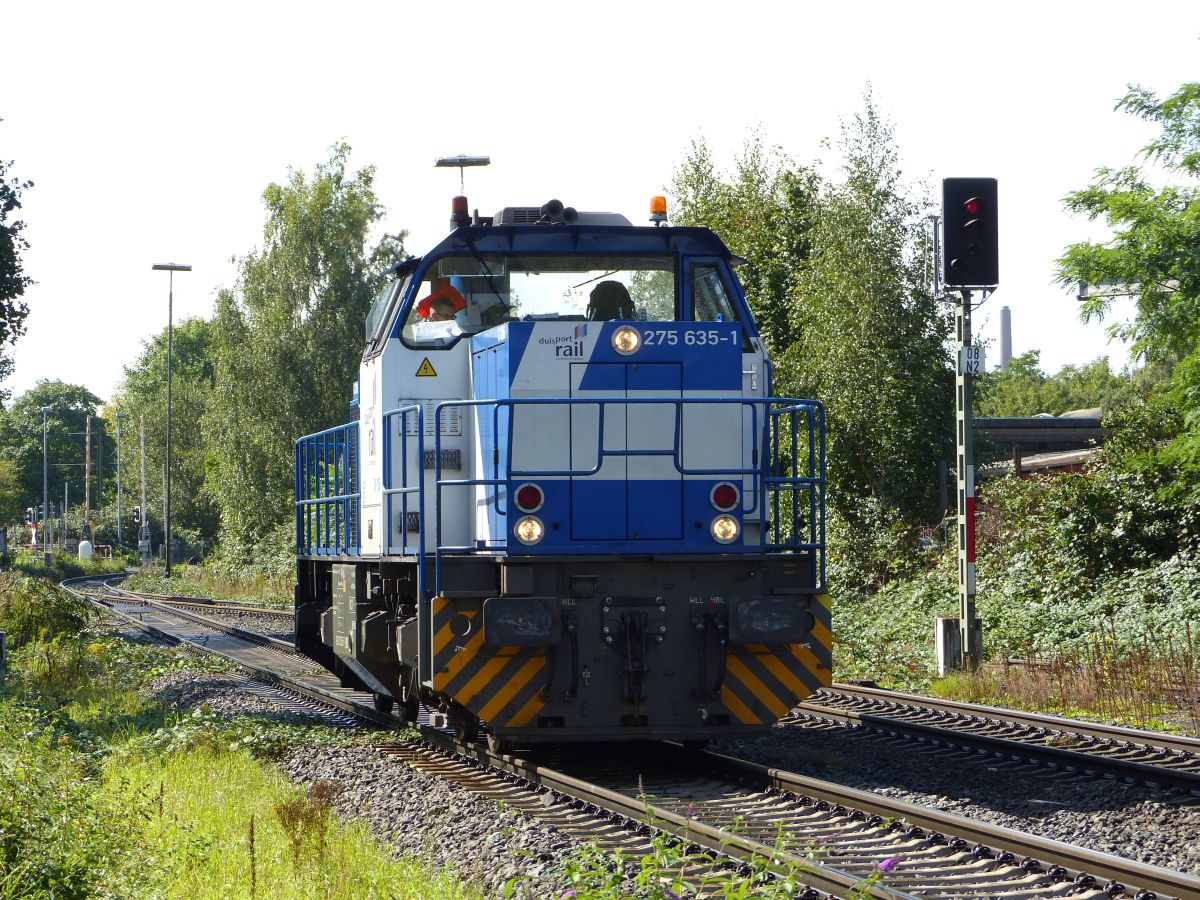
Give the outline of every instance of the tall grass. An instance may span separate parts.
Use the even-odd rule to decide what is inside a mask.
[[[360,824],[342,825],[331,814],[334,793],[320,781],[308,792],[289,785],[278,772],[254,760],[248,753],[202,750],[112,764],[106,774],[106,792],[118,803],[151,808],[139,827],[140,844],[163,860],[164,896],[184,898],[268,897],[286,900],[314,898],[466,898],[480,896],[445,873],[436,873],[412,859],[395,860]]]
[[[248,572],[243,575],[234,574],[226,570],[203,565],[188,565],[175,568],[175,576],[168,580],[163,577],[160,570],[146,569],[130,577],[126,583],[130,589],[150,592],[169,593],[218,599],[258,602],[271,607],[290,608],[293,602],[294,575],[268,574],[261,572]]]
[[[1118,642],[1112,633],[1093,638],[1077,650],[1049,656],[1010,660],[988,666],[973,674],[957,674],[934,684],[933,692],[941,696],[1093,718],[1143,728],[1167,728],[1200,734],[1200,638],[1187,623],[1181,634],[1143,637],[1140,643]]]

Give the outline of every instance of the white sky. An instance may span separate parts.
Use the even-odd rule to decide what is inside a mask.
[[[150,265],[174,260],[195,266],[175,279],[175,318],[210,314],[215,291],[235,281],[233,259],[261,243],[261,190],[293,167],[309,171],[342,136],[354,147],[353,166],[377,166],[376,190],[388,211],[378,231],[410,230],[409,251],[420,253],[445,233],[459,171],[431,168],[438,155],[488,154],[492,167],[466,172],[470,204],[487,214],[504,205],[537,205],[554,196],[580,209],[610,209],[640,222],[696,135],[729,160],[755,124],[801,164],[822,157],[821,143],[858,110],[867,81],[892,122],[909,178],[986,175],[1000,179],[1002,287],[978,317],[997,357],[999,306],[1013,308],[1013,353],[1039,348],[1049,370],[1107,353],[1123,364],[1125,350],[1108,344],[1101,325],[1079,325],[1073,298],[1051,285],[1052,263],[1067,243],[1105,233],[1062,212],[1061,197],[1088,184],[1095,167],[1131,163],[1154,129],[1111,108],[1132,81],[1166,94],[1198,75],[1200,7],[1189,2],[894,3],[711,3],[239,2],[200,3],[5,3],[4,89],[0,97],[0,158],[14,160],[12,174],[37,182],[24,196],[30,315],[8,386],[17,394],[46,377],[81,383],[107,399],[146,338],[166,325],[167,278]]]

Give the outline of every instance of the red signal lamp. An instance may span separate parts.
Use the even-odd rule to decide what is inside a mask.
[[[978,197],[972,197],[964,202],[964,208],[967,213],[971,215],[975,215],[979,213],[981,205]]]

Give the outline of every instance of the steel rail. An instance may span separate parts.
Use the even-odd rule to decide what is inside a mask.
[[[151,600],[160,603],[184,607],[196,607],[219,612],[233,612],[249,614],[259,614],[272,617],[294,619],[294,611],[275,608],[246,602],[218,600],[210,598],[160,594],[152,592],[134,591],[107,585],[108,590],[117,592],[131,598]]]
[[[707,751],[699,751],[700,756],[731,777],[743,776],[765,784],[776,791],[817,798],[833,804],[849,807],[887,819],[892,819],[948,836],[953,836],[994,851],[1006,851],[1017,856],[1031,857],[1047,864],[1061,866],[1076,879],[1085,874],[1169,896],[1195,900],[1200,897],[1200,878],[1121,857],[1064,843],[911,803]]]
[[[296,649],[294,643],[236,626],[184,608],[179,605],[145,598],[128,592],[117,592],[117,598],[125,602],[138,603],[166,612],[207,627],[211,627],[250,643],[294,656],[303,656]]]
[[[913,739],[923,743],[985,753],[992,758],[1032,763],[1071,773],[1142,782],[1154,786],[1169,786],[1200,795],[1200,741],[1091,723],[1078,723],[1072,720],[998,708],[936,700],[875,689],[838,685],[796,706],[791,714],[865,727],[880,733]],[[1034,733],[1022,736],[989,734],[979,730],[991,727],[1023,729]],[[961,721],[916,721],[910,717],[926,713],[960,717]],[[1066,735],[1081,741],[1087,749],[1054,745],[1054,739]],[[860,699],[871,707],[854,709],[837,705],[839,698]],[[1159,757],[1159,761],[1126,758],[1117,752]],[[1106,753],[1093,742],[1121,743]]]
[[[1200,738],[1098,723],[1087,720],[1060,717],[1009,708],[927,697],[866,686],[837,683],[827,691],[888,702],[912,705],[964,715],[995,719],[1029,727],[1084,735],[1113,741],[1138,743],[1156,749],[1161,748],[1180,753],[1200,754]]]
[[[527,766],[517,758],[490,754],[484,745],[458,742],[452,736],[431,726],[420,726],[425,741],[445,752],[472,759],[480,764],[519,775],[532,784],[537,784],[599,804],[608,817],[618,815],[642,823],[648,813],[667,826],[661,829],[730,857],[745,860],[757,857],[775,860],[769,867],[782,874],[786,864],[804,866],[802,880],[820,892],[841,895],[856,889],[861,879],[801,857],[783,858],[770,846],[721,829],[687,820],[668,810],[650,807],[635,798],[601,788],[541,766]],[[365,693],[358,700],[348,691],[339,695],[228,653],[180,637],[105,604],[101,604],[110,612],[155,636],[224,658],[259,679],[317,701],[354,714],[367,721],[388,728],[407,727],[410,723],[395,715],[376,711]],[[913,896],[877,886],[869,889],[868,896],[898,900]],[[163,612],[189,620],[198,617],[170,607],[159,607]],[[231,627],[209,620],[200,624],[224,630]]]

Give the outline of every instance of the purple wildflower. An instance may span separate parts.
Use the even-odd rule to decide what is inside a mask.
[[[876,867],[881,873],[889,873],[894,870],[899,863],[904,857],[899,854],[887,858],[879,862]]]
[[[572,900],[577,897],[577,892],[573,889],[568,889],[559,895],[559,900]]]
[[[663,894],[664,900],[681,900],[680,896],[672,891],[668,890]]]

